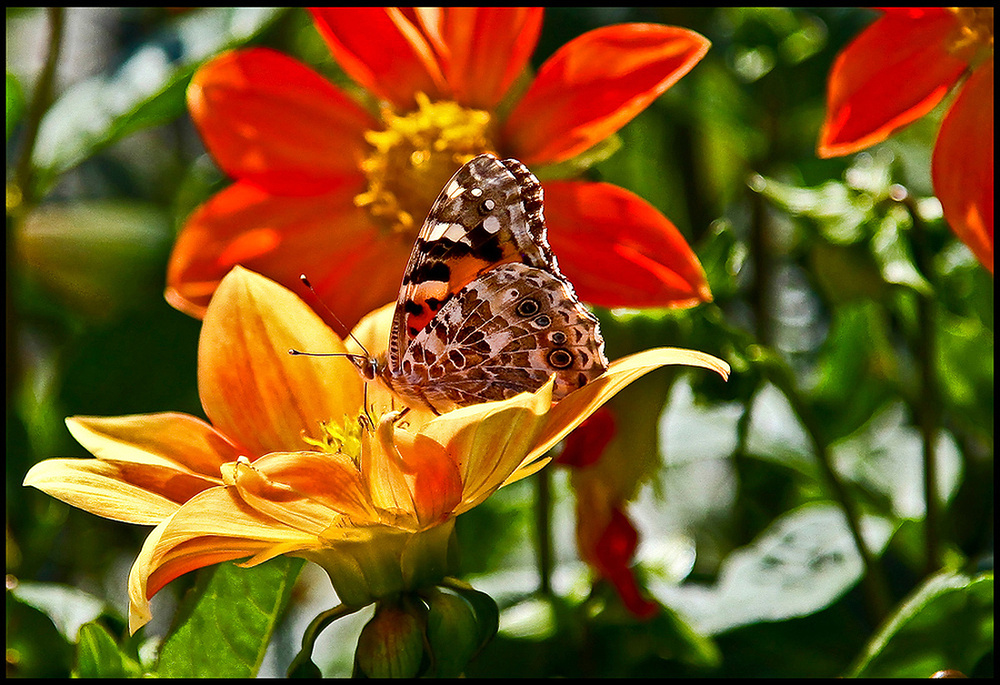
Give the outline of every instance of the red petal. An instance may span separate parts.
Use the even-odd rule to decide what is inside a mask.
[[[939,103],[967,67],[967,61],[949,53],[948,47],[958,27],[955,15],[940,8],[912,8],[905,11],[889,12],[877,20],[840,52],[830,72],[827,93],[827,115],[821,130],[818,151],[820,157],[829,157],[850,154],[884,140],[895,131],[927,113]]]
[[[711,300],[712,296],[700,263],[684,237],[673,224],[649,203],[628,191],[610,184],[573,181],[552,181],[544,184],[546,218],[550,228],[549,238],[560,265],[582,300],[604,307],[688,307]]]
[[[237,263],[279,282],[310,301],[298,278],[306,273],[320,297],[349,330],[370,311],[395,299],[411,245],[383,237],[371,223],[368,212],[353,205],[353,193],[336,193],[306,197],[275,197],[247,184],[236,183],[213,197],[192,214],[177,240],[168,266],[166,299],[176,308],[200,319],[221,278]],[[330,322],[342,336],[341,326]]]
[[[582,152],[614,133],[690,70],[706,53],[710,44],[703,36],[685,29],[653,24],[624,24],[597,29],[584,34],[566,44],[543,64],[529,90],[511,113],[502,130],[505,149],[528,165],[559,162]]]
[[[616,508],[612,512],[611,519],[596,545],[595,554],[598,569],[602,576],[613,584],[627,609],[640,619],[649,619],[658,612],[658,605],[642,596],[641,592],[629,564],[638,545],[638,534],[628,517],[620,509]]]
[[[992,58],[975,70],[961,90],[942,123],[934,151],[932,170],[934,188],[942,204],[945,217],[957,235],[973,252],[981,263],[993,274],[994,179],[994,63]]]
[[[235,178],[251,182],[278,194],[310,194],[324,192],[361,177],[360,162],[370,149],[363,137],[363,132],[379,127],[377,121],[323,78],[299,62],[272,50],[260,48],[225,53],[207,63],[196,72],[187,93],[190,112],[211,154],[226,173]]]
[[[616,433],[616,425],[614,416],[608,407],[604,406],[596,411],[566,437],[563,450],[557,458],[555,463],[576,468],[584,468],[592,465],[600,459],[605,449]]]
[[[525,67],[538,41],[543,13],[543,8],[522,8],[500,7],[486,8],[455,7],[446,9],[442,16],[442,37],[448,52],[446,75],[456,100],[466,106],[489,110],[493,109]]]
[[[434,99],[446,93],[445,81],[433,49],[424,34],[403,12],[395,8],[359,7],[309,8],[316,26],[340,66],[357,82],[375,95],[403,108],[412,108],[415,104],[414,93],[421,92]]]

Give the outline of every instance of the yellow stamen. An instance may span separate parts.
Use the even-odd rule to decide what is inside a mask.
[[[495,151],[491,139],[492,118],[489,112],[465,108],[452,101],[431,102],[425,94],[417,93],[416,98],[418,109],[400,116],[385,108],[381,115],[385,130],[366,132],[365,138],[375,149],[360,165],[368,180],[368,189],[355,197],[355,204],[365,208],[391,233],[402,234],[408,239],[412,238],[431,205],[445,183],[460,166],[478,154]]]
[[[334,454],[341,453],[355,460],[361,454],[361,434],[362,430],[361,419],[365,418],[363,414],[355,417],[345,415],[340,423],[332,420],[320,422],[319,429],[320,436],[316,438],[302,434],[302,440],[319,451]]]

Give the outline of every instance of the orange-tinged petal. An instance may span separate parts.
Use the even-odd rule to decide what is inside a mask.
[[[686,29],[654,24],[624,24],[595,29],[576,38],[562,47],[543,64],[530,88],[511,113],[502,129],[503,148],[529,166],[563,161],[588,149],[618,130],[691,69],[706,53],[711,43],[702,36]]]
[[[396,446],[406,474],[416,519],[422,530],[440,523],[451,515],[462,498],[463,486],[457,465],[453,457],[444,447],[421,432],[413,441],[402,440],[397,442]]]
[[[370,150],[362,135],[378,127],[377,121],[362,108],[309,68],[293,59],[271,49],[257,48],[225,53],[208,62],[195,73],[187,92],[189,110],[212,156],[227,174],[278,194],[305,195],[325,192],[345,185],[356,186],[363,177],[359,164]]]
[[[451,7],[444,10],[441,17],[441,32],[448,54],[445,73],[456,101],[468,107],[489,110],[494,108],[524,69],[537,43],[541,27],[543,8],[507,7]]]
[[[827,114],[820,133],[818,153],[821,158],[850,154],[884,140],[897,130],[927,113],[940,102],[968,66],[967,61],[949,52],[948,48],[959,26],[955,15],[940,8],[909,8],[886,12],[840,52],[830,72],[827,89]]]
[[[521,468],[529,466],[535,459],[526,459],[545,423],[544,417],[551,404],[553,382],[551,381],[535,392],[520,394],[507,400],[483,403],[460,408],[433,419],[420,428],[421,434],[444,446],[450,461],[456,465],[464,488],[462,503],[455,513],[461,513],[477,505],[503,484]]]
[[[956,234],[973,252],[982,265],[993,274],[994,183],[994,63],[992,57],[973,72],[949,110],[942,123],[935,146],[932,167],[934,189],[942,204],[945,217]]]
[[[179,472],[207,476],[219,484],[221,464],[234,460],[245,451],[204,421],[189,415],[169,412],[167,413],[110,417],[92,417],[78,416],[67,418],[66,423],[73,437],[91,453],[102,460],[134,463],[140,466],[156,466],[169,468]]]
[[[46,460],[35,465],[26,474],[23,485],[37,488],[55,498],[96,515],[111,519],[139,525],[156,525],[175,512],[180,505],[177,501],[151,490],[148,482],[137,484],[123,476],[123,469],[117,465],[90,458],[82,459],[57,458]],[[157,474],[133,468],[131,473],[139,479],[152,480]]]
[[[242,499],[259,511],[288,525],[319,535],[332,525],[342,524],[346,517],[356,523],[372,522],[377,520],[363,487],[363,482],[354,463],[346,455],[304,451],[298,452],[268,454],[253,463],[237,462],[230,467],[226,482],[234,484]]]
[[[582,300],[604,307],[689,307],[713,298],[699,261],[683,236],[673,224],[649,203],[630,192],[611,184],[574,181],[553,181],[544,183],[546,219],[550,229],[549,239],[561,267]]]
[[[168,265],[166,297],[172,306],[200,319],[221,278],[237,263],[267,276],[298,293],[304,290],[298,277],[304,273],[309,277],[318,295],[346,326],[353,326],[364,314],[396,298],[400,278],[413,245],[379,235],[367,211],[354,205],[352,193],[339,192],[309,197],[276,197],[248,184],[236,183],[214,196],[191,215],[176,242]]]
[[[374,94],[402,108],[412,108],[415,104],[414,93],[421,92],[434,99],[446,93],[445,80],[433,49],[425,36],[399,8],[359,7],[309,8],[317,29],[326,42],[338,64],[358,83]]]
[[[132,634],[150,619],[149,599],[170,581],[188,572],[221,562],[251,557],[263,559],[269,549],[278,553],[307,548],[317,544],[316,537],[279,523],[253,510],[226,488],[220,487],[207,490],[193,498],[172,516],[161,523],[149,534],[130,572],[129,579],[130,610],[128,615]]]
[[[203,406],[208,417],[221,432],[238,437],[251,453],[250,459],[275,451],[287,451],[306,446],[302,434],[318,438],[320,421],[342,420],[345,415],[356,415],[362,403],[362,383],[356,369],[344,358],[293,356],[287,352],[291,348],[312,352],[345,352],[342,343],[314,312],[291,292],[258,274],[237,267],[224,278],[206,313],[199,345],[198,384]]]
[[[716,371],[724,378],[728,378],[730,367],[726,362],[704,352],[677,348],[653,348],[613,361],[605,373],[567,396],[555,405],[545,416],[545,425],[529,459],[543,454],[627,385],[649,372],[666,365],[682,365],[700,367]]]

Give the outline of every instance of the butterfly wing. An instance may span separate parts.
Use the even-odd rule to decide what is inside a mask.
[[[542,189],[538,181],[524,165],[515,159],[501,160],[492,155],[482,154],[469,161],[450,179],[434,203],[418,235],[405,272],[396,305],[387,356],[388,374],[398,374],[400,361],[410,344],[449,300],[483,272],[502,264],[516,262],[547,270],[560,277],[554,256],[548,244],[542,210]]]
[[[447,301],[407,348],[401,360],[398,388],[404,396],[443,411],[453,407],[508,398],[525,391],[536,391],[554,374],[556,378],[553,397],[556,401],[603,373],[608,365],[597,320],[577,299],[567,281],[545,270],[514,262],[486,271]]]

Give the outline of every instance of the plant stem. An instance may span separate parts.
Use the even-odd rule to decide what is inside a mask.
[[[863,538],[859,513],[845,486],[833,466],[830,450],[820,424],[795,384],[793,376],[775,352],[759,347],[757,357],[763,364],[768,378],[782,391],[809,436],[821,471],[832,495],[843,511],[851,536],[865,568],[865,573],[862,582],[872,620],[877,626],[887,617],[890,604],[888,591],[880,561],[868,548]]]
[[[925,574],[930,575],[941,567],[940,546],[940,520],[939,495],[937,487],[937,441],[940,418],[937,380],[934,361],[936,354],[937,309],[933,292],[925,294],[918,294],[917,309],[917,333],[913,342],[919,374],[919,388],[913,404],[922,440],[925,510],[924,532],[925,542]],[[908,193],[902,199],[911,217],[915,262],[925,279],[932,281],[931,252],[927,243],[926,225],[919,215],[914,201]]]
[[[14,167],[13,178],[6,188],[5,251],[5,312],[6,370],[5,396],[8,408],[12,405],[13,395],[20,384],[22,372],[22,359],[17,345],[20,317],[20,313],[12,293],[12,279],[16,269],[17,253],[16,236],[26,215],[37,201],[32,186],[32,170],[31,161],[41,120],[51,101],[56,69],[62,42],[65,9],[61,7],[51,7],[47,9],[51,27],[46,58],[34,90],[24,124],[24,140]]]
[[[15,168],[14,181],[21,196],[20,206],[29,208],[37,202],[33,185],[33,170],[31,162],[42,118],[52,101],[57,66],[61,50],[65,19],[65,7],[48,7],[47,11],[49,18],[50,29],[47,52],[44,64],[37,80],[26,117],[23,142]]]
[[[289,668],[289,674],[294,673],[311,663],[311,657],[315,642],[321,632],[335,620],[359,611],[362,607],[351,607],[341,604],[320,614],[310,622],[303,635],[302,648],[293,660]]]

